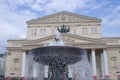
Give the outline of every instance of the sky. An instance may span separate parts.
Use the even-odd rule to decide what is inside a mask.
[[[26,37],[27,28],[26,21],[48,15],[62,11],[65,11],[79,14],[88,16],[95,17],[102,19],[101,28],[102,26],[102,33],[103,37],[120,37],[120,0],[0,0],[0,53],[2,53],[6,52],[7,39],[8,40],[21,39],[25,39]]]

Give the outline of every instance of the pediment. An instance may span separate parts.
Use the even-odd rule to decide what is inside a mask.
[[[65,43],[66,44],[93,44],[91,45],[98,44],[106,44],[106,42],[100,39],[95,39],[81,36],[79,36],[71,34],[61,34],[62,38],[62,39]],[[33,40],[28,40],[23,44],[26,45],[44,45],[49,43],[55,41],[55,35],[53,35],[39,39]]]
[[[101,20],[97,18],[93,17],[90,17],[82,15],[72,13],[68,12],[63,12],[65,11],[53,14],[43,17],[37,19],[33,19],[29,21],[27,21],[28,24],[35,23],[45,23],[49,22],[47,23],[54,22],[80,22],[85,21],[89,22],[90,21],[95,21],[93,22],[97,21],[100,22]]]

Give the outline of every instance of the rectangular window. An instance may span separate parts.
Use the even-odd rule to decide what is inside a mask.
[[[85,34],[87,34],[87,30],[88,31],[86,27],[85,29]]]
[[[95,28],[95,33],[97,33],[97,28]]]
[[[92,32],[92,34],[96,34],[97,32],[97,28],[93,27],[95,28],[91,28]]]
[[[46,29],[40,29],[40,35],[45,35],[46,33]]]
[[[45,35],[46,34],[46,30],[45,28],[43,34]]]
[[[74,34],[76,34],[76,29],[74,29]]]
[[[32,35],[35,36],[37,35],[37,30],[35,29],[32,30]]]
[[[57,30],[57,27],[56,27],[52,29],[52,34],[55,34]]]
[[[84,28],[82,28],[82,34],[84,34]]]
[[[82,34],[87,34],[88,32],[87,28],[82,28]]]
[[[52,34],[54,34],[54,29],[52,29]]]

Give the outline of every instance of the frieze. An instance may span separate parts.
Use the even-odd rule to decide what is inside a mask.
[[[12,43],[12,45],[10,45],[16,47],[14,46],[18,47],[21,47],[22,45],[22,43],[16,43],[18,42],[14,43],[16,42]]]
[[[65,37],[62,37],[63,41],[66,42],[71,43],[75,43],[75,41],[73,39]]]
[[[63,22],[67,21],[68,17],[65,15],[61,15],[61,21]]]
[[[79,17],[68,15],[60,15],[50,18],[42,20],[38,20],[37,22],[74,22],[87,21],[92,21],[90,19],[86,19],[83,17]]]
[[[107,40],[107,43],[118,43],[118,40]]]

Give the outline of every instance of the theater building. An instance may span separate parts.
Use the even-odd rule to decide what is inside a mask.
[[[65,44],[71,45],[76,47],[85,48],[87,51],[89,63],[90,63],[93,77],[101,78],[108,77],[112,79],[116,79],[118,77],[116,76],[120,74],[120,37],[116,38],[117,37],[102,37],[101,21],[103,21],[100,19],[95,17],[91,17],[77,14],[63,11],[64,12],[60,12],[46,16],[39,18],[30,20],[26,22],[27,24],[27,35],[26,39],[14,40],[8,40],[7,43],[7,51],[8,49],[6,61],[5,75],[6,77],[9,76],[18,77],[27,76],[26,71],[27,60],[28,51],[34,48],[40,47],[53,41],[54,41],[55,37],[55,31],[63,26],[71,28],[69,33],[61,33],[61,36]]]

